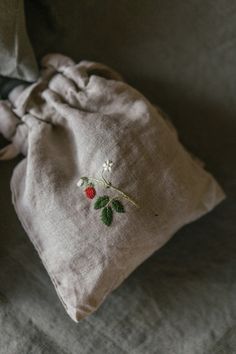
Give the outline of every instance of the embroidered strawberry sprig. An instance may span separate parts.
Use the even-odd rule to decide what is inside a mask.
[[[119,213],[125,213],[125,209],[123,204],[121,200],[126,200],[138,208],[138,204],[133,200],[125,193],[118,188],[112,185],[112,183],[105,178],[104,175],[105,172],[111,172],[113,164],[113,161],[107,160],[103,165],[102,173],[100,178],[86,177],[81,177],[77,184],[78,187],[82,187],[87,198],[90,199],[94,199],[97,193],[96,194],[95,184],[102,184],[105,188],[113,190],[115,193],[114,197],[111,197],[105,194],[101,196],[98,196],[95,202],[94,207],[95,210],[101,210],[101,220],[105,225],[110,226],[113,220],[113,216],[114,212]]]

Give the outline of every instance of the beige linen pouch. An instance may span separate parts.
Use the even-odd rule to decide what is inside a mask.
[[[68,313],[74,321],[78,321],[95,311],[110,293],[139,265],[166,242],[179,228],[205,214],[224,199],[224,193],[210,173],[204,170],[197,160],[193,159],[181,144],[175,131],[161,114],[143,95],[123,81],[120,75],[104,65],[85,61],[76,64],[70,59],[61,55],[47,55],[43,61],[43,68],[40,80],[19,93],[12,96],[12,102],[3,100],[0,104],[0,130],[12,143],[0,152],[1,159],[11,158],[22,152],[25,157],[15,168],[11,183],[14,206],[23,226],[38,252]]]

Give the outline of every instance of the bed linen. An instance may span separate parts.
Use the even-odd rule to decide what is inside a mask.
[[[102,1],[95,11],[94,2],[68,0],[66,9],[59,0],[57,7],[48,6],[56,28],[63,29],[63,33],[45,25],[42,30],[37,24],[38,19],[31,8],[31,35],[34,39],[33,44],[38,54],[50,44],[53,51],[63,51],[77,60],[81,57],[106,62],[128,77],[130,82],[145,93],[154,102],[160,102],[165,111],[171,116],[183,142],[206,162],[207,167],[217,178],[227,194],[227,199],[209,215],[205,218],[185,227],[167,245],[138,268],[94,315],[79,324],[72,323],[65,313],[57,299],[52,285],[37,255],[18,222],[11,204],[9,186],[9,181],[13,168],[19,161],[5,162],[0,171],[0,264],[0,329],[0,354],[7,354],[96,354],[100,353],[115,354],[236,354],[236,237],[236,166],[235,162],[236,140],[236,111],[235,94],[236,90],[235,47],[236,14],[234,1],[191,1],[187,2],[171,1],[145,1],[116,2],[111,13],[108,1]],[[43,42],[42,31],[50,35]],[[1,146],[7,143],[1,140]]]
[[[38,75],[38,69],[34,53],[29,39],[25,22],[24,0],[1,0],[0,5],[0,75],[29,81],[35,81]]]

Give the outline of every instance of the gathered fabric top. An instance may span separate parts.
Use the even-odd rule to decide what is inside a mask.
[[[55,114],[50,114],[52,111],[55,113],[55,109],[62,113],[66,106],[74,107],[78,110],[90,112],[91,108],[85,103],[83,92],[93,75],[98,75],[107,79],[119,81],[123,81],[121,75],[107,66],[102,64],[88,61],[82,61],[76,65],[72,59],[60,54],[49,54],[42,59],[42,68],[40,77],[37,81],[26,88],[24,85],[17,86],[10,95],[8,100],[0,100],[0,133],[8,140],[12,143],[0,150],[0,160],[7,160],[15,158],[20,153],[27,156],[27,137],[31,119],[37,119],[49,124],[56,124],[55,119]],[[60,118],[56,115],[56,120]]]

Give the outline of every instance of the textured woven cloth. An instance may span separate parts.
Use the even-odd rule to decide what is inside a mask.
[[[20,152],[27,156],[15,169],[11,185],[14,203],[18,216],[39,254],[69,315],[76,321],[95,311],[110,293],[141,263],[164,244],[179,228],[207,213],[224,198],[224,193],[211,175],[203,169],[200,163],[191,157],[179,142],[176,132],[163,118],[159,112],[144,96],[124,82],[118,74],[104,65],[90,62],[82,62],[76,65],[71,59],[60,55],[49,55],[43,59],[44,70],[40,80],[23,91],[17,97],[12,97],[13,107],[7,102],[1,102],[1,132],[13,142],[0,153],[2,159],[12,157]],[[114,170],[110,176],[104,176],[101,170],[109,172],[114,163]],[[84,190],[78,190],[76,186],[78,180],[85,185]],[[98,197],[94,205],[91,201],[97,193]]]
[[[58,300],[53,286],[38,256],[18,220],[11,203],[10,180],[13,169],[22,158],[1,162],[0,167],[0,290],[1,294],[0,315],[0,354],[197,354],[236,354],[236,273],[236,222],[236,166],[235,162],[236,140],[236,102],[235,97],[236,87],[235,44],[236,22],[235,0],[211,0],[189,1],[137,0],[110,2],[106,0],[95,1],[59,0],[26,0],[26,4],[35,7],[35,11],[27,8],[30,34],[39,57],[50,50],[67,53],[77,61],[81,58],[104,62],[115,68],[153,102],[158,103],[170,115],[184,145],[205,161],[207,168],[217,177],[227,194],[226,200],[206,216],[182,228],[168,243],[136,269],[122,285],[112,293],[98,311],[77,324],[71,321]],[[0,147],[7,143],[0,136]]]
[[[38,76],[38,69],[36,61],[27,32],[25,23],[24,0],[1,0],[0,5],[0,75],[16,78],[28,81],[34,81]]]

